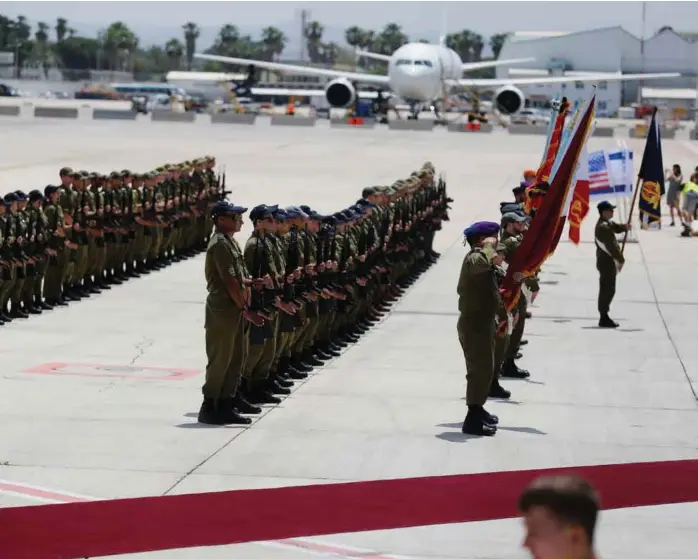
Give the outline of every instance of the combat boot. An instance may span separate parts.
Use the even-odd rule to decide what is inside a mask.
[[[291,389],[281,386],[275,379],[271,378],[267,379],[266,386],[266,390],[273,395],[281,395],[285,396],[291,394]]]
[[[5,323],[9,323],[13,320],[11,316],[10,317],[9,304],[7,302],[0,312],[0,317]]]
[[[309,364],[305,363],[302,358],[302,355],[298,354],[294,354],[296,355],[292,355],[290,362],[290,366],[302,373],[306,373],[312,371],[313,367]]]
[[[276,383],[280,386],[284,388],[292,388],[294,385],[293,381],[284,374],[276,373],[273,375],[271,375],[274,379]]]
[[[23,305],[23,311],[28,314],[32,314],[36,315],[41,314],[43,312],[40,307],[34,305],[33,301],[31,302]]]
[[[20,319],[18,318],[24,319],[29,318],[29,315],[22,310],[19,305],[12,304],[11,309],[9,316],[13,319]]]
[[[264,387],[258,387],[246,394],[246,399],[249,403],[254,404],[260,405],[267,404],[281,404],[281,399],[267,391]]]
[[[312,350],[308,349],[309,350],[304,350],[301,354],[301,358],[303,363],[309,366],[313,367],[317,366],[321,366],[325,363],[313,354]]]
[[[483,421],[488,424],[497,426],[499,422],[499,417],[495,415],[490,413],[486,410],[483,407],[481,412]]]
[[[524,379],[530,377],[530,373],[524,369],[520,369],[516,364],[513,359],[509,359],[504,362],[501,371],[501,376],[509,378]]]
[[[247,414],[256,415],[262,412],[262,408],[252,405],[244,396],[242,392],[239,389],[234,399],[230,403],[231,407],[241,414]]]
[[[490,398],[503,399],[509,399],[511,396],[511,392],[502,387],[498,380],[496,378],[492,383],[490,388],[489,395]]]
[[[600,318],[598,325],[601,328],[616,328],[620,325],[619,324],[611,319],[608,314],[603,314]]]
[[[223,425],[225,424],[216,406],[216,400],[209,398],[205,398],[200,408],[198,415],[198,422],[203,424],[212,425]]]
[[[42,309],[43,310],[51,310],[55,307],[52,305],[47,301],[43,300],[39,297],[38,296],[35,300],[35,305]]]
[[[476,436],[494,436],[497,431],[497,427],[494,425],[484,421],[483,410],[482,406],[469,406],[469,409],[462,426],[462,431],[464,434]]]
[[[220,417],[224,424],[229,425],[248,425],[252,423],[252,419],[251,418],[240,415],[239,411],[232,406],[229,401],[221,400],[219,403],[219,411]]]

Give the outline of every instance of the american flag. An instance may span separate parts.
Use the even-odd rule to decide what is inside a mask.
[[[608,169],[606,162],[604,151],[597,151],[589,154],[588,165],[590,185],[590,190],[592,193],[596,190],[607,189],[611,187],[610,179]]]

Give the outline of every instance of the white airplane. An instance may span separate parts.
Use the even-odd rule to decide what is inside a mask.
[[[389,90],[412,106],[412,118],[417,118],[423,104],[432,103],[460,90],[469,88],[491,90],[496,88],[493,99],[496,109],[505,114],[514,114],[525,106],[525,95],[516,85],[562,83],[580,81],[602,81],[641,80],[678,77],[680,73],[626,74],[594,74],[583,76],[556,76],[539,78],[489,79],[473,79],[463,78],[463,73],[477,69],[526,62],[534,59],[522,59],[464,63],[455,51],[445,46],[442,38],[439,44],[409,43],[399,48],[390,56],[371,53],[362,53],[367,56],[388,62],[388,75],[375,75],[364,73],[339,71],[280,63],[206,54],[194,54],[195,58],[231,64],[248,66],[248,81],[254,74],[254,69],[258,68],[292,74],[317,76],[331,78],[323,90],[296,90],[252,87],[248,90],[254,95],[296,95],[310,97],[325,97],[330,107],[345,108],[353,105],[357,98],[381,98],[383,90]],[[375,87],[376,91],[358,91],[357,83]]]

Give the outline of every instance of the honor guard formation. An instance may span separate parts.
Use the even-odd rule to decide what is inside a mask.
[[[390,186],[365,187],[359,200],[349,208],[326,216],[306,206],[259,205],[251,209],[220,201],[211,208],[215,231],[207,245],[205,270],[208,292],[205,310],[206,349],[208,358],[202,403],[198,417],[200,423],[219,425],[252,423],[248,414],[261,414],[261,404],[278,404],[296,382],[307,377],[309,371],[334,357],[376,323],[389,307],[439,256],[432,248],[434,234],[448,218],[449,201],[443,177],[436,177],[434,166],[427,162],[420,170]],[[253,230],[248,240],[239,243],[236,236],[248,218]]]
[[[60,186],[48,185],[43,191],[35,190],[28,193],[19,190],[5,195],[0,206],[0,237],[2,273],[0,284],[0,324],[37,314],[101,292],[127,280],[159,269],[205,250],[213,228],[212,207],[226,195],[224,174],[215,175],[215,158],[207,157],[177,164],[168,164],[146,173],[135,173],[128,170],[107,174],[74,170],[67,167],[60,170]]]
[[[527,379],[531,373],[518,367],[516,360],[522,357],[521,348],[528,343],[523,337],[526,321],[531,315],[527,307],[536,299],[540,289],[538,273],[525,278],[521,273],[514,274],[514,280],[522,285],[522,295],[511,313],[504,304],[500,292],[506,274],[504,266],[510,263],[524,236],[548,185],[544,183],[534,184],[536,171],[525,171],[523,182],[512,190],[516,201],[500,203],[501,222],[476,222],[464,230],[464,242],[470,249],[463,261],[457,287],[459,318],[457,325],[458,336],[465,358],[467,373],[467,387],[466,398],[468,409],[462,428],[463,433],[478,436],[491,436],[497,433],[498,418],[485,410],[487,398],[509,399],[512,393],[500,384],[502,378]],[[598,307],[600,328],[614,328],[619,325],[609,317],[610,304],[615,294],[616,275],[622,268],[624,260],[615,234],[627,231],[629,226],[612,222],[614,206],[605,200],[598,204],[599,219],[595,231],[597,250],[597,267],[600,277]]]

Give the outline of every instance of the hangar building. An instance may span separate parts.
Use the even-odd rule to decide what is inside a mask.
[[[536,33],[518,32],[511,34],[503,46],[499,56],[502,59],[535,57],[535,62],[525,63],[526,68],[508,67],[497,67],[497,79],[581,73],[625,73],[679,72],[683,75],[679,78],[647,81],[599,82],[597,96],[598,115],[611,116],[621,107],[640,101],[642,97],[659,105],[670,105],[680,98],[689,110],[696,108],[696,77],[698,73],[698,34],[679,33],[668,27],[662,27],[653,37],[643,40],[618,26],[579,32]],[[592,83],[575,82],[564,84],[518,86],[524,94],[528,105],[540,105],[552,98],[564,95],[574,103],[588,98]]]

